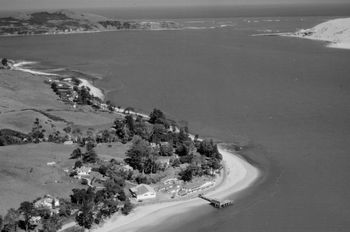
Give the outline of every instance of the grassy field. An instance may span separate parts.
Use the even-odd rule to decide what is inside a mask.
[[[64,170],[70,168],[74,165],[75,160],[68,159],[75,146],[49,143],[41,143],[39,144],[17,145],[0,147],[0,214],[4,214],[8,208],[12,207],[17,208],[22,201],[29,200],[33,200],[40,196],[47,194],[62,197],[68,197],[72,188],[79,185],[71,178],[68,175]],[[54,162],[57,164],[53,166],[47,165],[48,162]]]
[[[110,128],[117,116],[106,112],[98,112],[87,106],[81,107],[74,109],[72,105],[66,104],[59,100],[55,93],[51,90],[50,86],[44,83],[45,77],[36,76],[17,71],[5,70],[0,70],[0,129],[10,129],[26,133],[30,132],[33,126],[35,119],[38,118],[43,128],[49,134],[55,131],[62,132],[65,127],[79,128],[83,135],[88,130],[92,130],[97,131]],[[80,186],[74,179],[70,178],[64,170],[70,168],[74,165],[75,160],[70,160],[69,157],[76,145],[67,145],[48,143],[42,143],[38,144],[18,145],[0,147],[0,214],[5,214],[7,210],[11,207],[17,208],[21,202],[26,200],[30,201],[45,194],[50,194],[59,197],[68,197],[72,188]],[[107,159],[116,158],[123,159],[128,146],[117,143],[109,145],[99,145],[96,149],[98,154],[101,154],[101,159]],[[57,164],[52,166],[47,165],[48,162],[54,162]]]
[[[126,156],[125,154],[128,149],[130,148],[131,144],[131,142],[127,143],[128,144],[123,144],[119,142],[114,142],[116,143],[101,144],[97,144],[96,148],[95,149],[100,158],[106,160],[114,159],[118,160],[122,160],[127,157]]]
[[[45,77],[41,77],[16,71],[0,70],[0,128],[6,128],[28,133],[31,129],[36,118],[39,118],[45,130],[50,131],[53,126],[60,131],[69,124],[77,127],[81,127],[82,130],[90,128],[98,129],[110,127],[117,116],[106,112],[97,112],[89,107],[79,107],[75,110],[71,105],[66,104],[59,100],[55,93],[51,90],[50,86],[44,83]]]

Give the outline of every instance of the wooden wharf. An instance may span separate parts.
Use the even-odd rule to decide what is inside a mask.
[[[217,199],[213,198],[211,198],[207,197],[202,194],[199,194],[198,197],[209,202],[210,202],[210,204],[216,208],[221,209],[219,208],[223,208],[229,206],[233,204],[233,201],[231,200],[225,200],[221,201]]]

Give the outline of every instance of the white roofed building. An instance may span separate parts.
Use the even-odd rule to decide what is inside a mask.
[[[150,186],[145,184],[141,184],[139,185],[135,186],[137,187],[130,188],[130,191],[133,196],[134,197],[139,201],[145,200],[148,199],[152,199],[156,198],[156,191]]]

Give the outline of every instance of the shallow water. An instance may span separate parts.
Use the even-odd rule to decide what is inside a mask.
[[[147,32],[117,32],[63,36],[47,36],[8,38],[0,38],[0,53],[12,58],[40,61],[47,66],[62,67],[81,70],[104,77],[96,84],[110,91],[108,95],[117,105],[132,106],[147,111],[157,106],[173,118],[187,121],[194,132],[229,142],[237,142],[250,147],[245,151],[248,156],[257,156],[270,165],[268,179],[250,191],[233,207],[218,211],[205,206],[198,211],[168,220],[164,227],[157,227],[158,231],[241,231],[245,232],[266,231],[278,232],[283,231],[350,231],[350,205],[348,198],[350,192],[349,149],[350,137],[350,65],[350,51],[326,48],[323,43],[291,38],[269,37],[250,37],[256,32],[267,29],[291,31],[301,27],[308,27],[323,20],[319,17],[304,18],[302,22],[299,17],[277,22],[249,23],[242,18],[235,20],[240,24],[236,27],[223,29]],[[148,231],[157,231],[154,227]]]

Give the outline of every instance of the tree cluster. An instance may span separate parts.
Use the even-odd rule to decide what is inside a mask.
[[[16,232],[19,228],[26,231],[30,231],[36,229],[37,224],[32,224],[31,219],[34,217],[40,217],[41,221],[42,229],[39,231],[48,232],[55,232],[62,228],[63,220],[71,215],[66,214],[61,214],[61,209],[59,214],[52,214],[50,210],[45,208],[38,208],[34,207],[34,203],[32,202],[25,201],[21,203],[19,208],[17,209],[12,208],[8,210],[4,218],[0,217],[0,231],[5,232]]]
[[[77,206],[79,210],[75,218],[77,223],[81,226],[89,230],[93,224],[99,224],[108,218],[121,209],[123,214],[127,214],[131,211],[133,207],[129,200],[126,196],[124,190],[124,182],[119,179],[111,179],[105,182],[105,188],[100,190],[96,191],[92,188],[84,189],[73,189],[73,193],[71,196],[71,202]]]
[[[86,151],[87,152],[83,153],[80,148],[76,148],[72,153],[70,156],[71,159],[79,159],[77,162],[79,161],[83,163],[96,163],[98,160],[98,156],[94,148],[95,145],[92,143],[88,142],[86,145]]]
[[[160,165],[157,161],[157,154],[154,149],[150,146],[149,142],[145,140],[138,136],[135,136],[133,143],[130,149],[126,152],[127,157],[124,162],[128,163],[132,168],[137,170],[141,173],[149,174],[151,173],[155,173],[159,170],[160,166]]]

